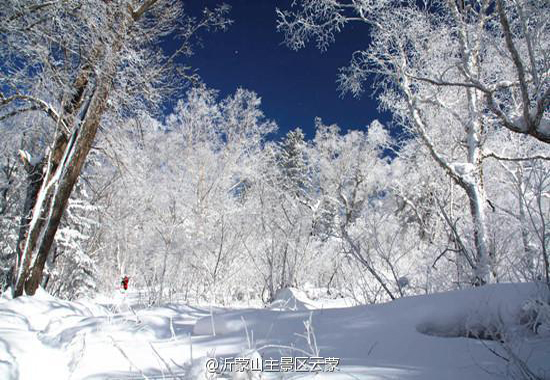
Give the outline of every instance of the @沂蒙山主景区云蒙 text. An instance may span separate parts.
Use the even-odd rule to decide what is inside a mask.
[[[333,357],[283,357],[276,359],[255,357],[251,358],[247,357],[209,358],[206,362],[206,370],[211,373],[238,372],[334,372],[340,363],[340,359]]]

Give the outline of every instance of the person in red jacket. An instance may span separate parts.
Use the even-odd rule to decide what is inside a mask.
[[[127,290],[128,288],[129,278],[128,276],[124,276],[121,282],[121,285],[124,290]]]

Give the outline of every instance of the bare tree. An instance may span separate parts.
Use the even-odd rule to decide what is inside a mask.
[[[515,0],[479,0],[463,1],[441,0],[425,2],[385,0],[378,1],[362,0],[303,0],[294,4],[295,10],[277,10],[278,20],[277,29],[285,34],[285,41],[289,47],[297,50],[313,39],[322,51],[335,41],[335,37],[349,22],[363,22],[373,27],[375,33],[392,32],[390,18],[404,22],[395,32],[410,35],[416,23],[412,17],[418,16],[433,20],[432,30],[439,28],[440,32],[456,33],[457,39],[447,46],[432,46],[441,52],[453,50],[459,44],[462,51],[462,62],[449,62],[434,76],[417,75],[412,79],[441,86],[459,87],[478,91],[477,97],[502,126],[514,132],[526,134],[546,143],[550,143],[550,122],[548,112],[550,101],[550,85],[548,79],[549,62],[548,57],[549,37],[547,4],[543,1]],[[360,67],[352,76],[345,79],[341,84],[357,94],[362,91],[362,83],[369,71],[367,62],[361,62],[362,51],[357,51],[354,60]],[[413,62],[418,46],[412,45],[403,46],[410,55],[407,63]],[[472,71],[480,59],[489,64],[492,69]],[[459,69],[461,76],[453,77],[453,69]],[[387,45],[388,52],[399,46]],[[421,10],[420,14],[414,16],[415,10]]]
[[[306,0],[299,3],[297,11],[278,11],[279,19],[278,29],[284,33],[287,44],[294,49],[301,48],[310,39],[315,39],[321,49],[326,48],[347,23],[355,21],[366,23],[371,27],[371,43],[368,50],[355,52],[349,67],[343,69],[339,78],[340,89],[358,95],[362,93],[364,83],[369,75],[377,75],[382,106],[393,112],[396,121],[418,138],[429,151],[432,158],[468,196],[475,248],[473,283],[480,285],[490,281],[492,254],[488,246],[487,199],[484,183],[483,160],[494,152],[484,151],[484,144],[494,130],[504,127],[511,131],[528,134],[545,143],[550,142],[548,104],[550,100],[547,57],[548,17],[542,4],[518,1],[507,3],[496,1],[497,11],[492,13],[493,1],[454,2],[442,0],[428,3],[388,1],[346,1]],[[512,69],[508,68],[510,59],[514,64]],[[457,152],[452,146],[460,147]]]
[[[2,43],[0,58],[4,63],[0,69],[0,119],[5,119],[22,113],[39,112],[48,120],[51,133],[47,148],[43,156],[27,161],[33,168],[30,173],[38,171],[42,174],[40,180],[31,182],[37,189],[30,204],[29,213],[22,217],[20,239],[17,249],[13,288],[14,295],[34,294],[40,283],[44,266],[69,198],[96,137],[98,130],[110,128],[122,117],[132,114],[137,110],[160,108],[162,99],[196,78],[186,66],[176,63],[180,57],[191,54],[192,40],[200,29],[224,28],[230,23],[226,17],[228,7],[223,5],[213,10],[205,10],[199,19],[186,15],[181,2],[172,0],[114,1],[57,1],[9,0],[0,11],[0,36]],[[175,39],[179,47],[167,54],[160,45],[167,38]]]
[[[387,161],[381,157],[383,149],[388,147],[389,136],[380,123],[376,120],[370,125],[368,134],[355,130],[341,136],[337,125],[327,126],[317,119],[317,132],[311,154],[318,173],[321,197],[333,205],[336,211],[334,235],[343,243],[345,253],[359,263],[381,287],[389,298],[394,299],[398,297],[400,289],[392,289],[395,272],[390,262],[389,271],[382,270],[382,266],[387,266],[389,260],[384,260],[380,244],[376,244],[374,237],[378,238],[376,231],[369,235],[370,230],[364,226],[369,223],[367,214],[374,211],[369,206],[370,199],[377,197],[383,188],[382,184],[387,174]]]

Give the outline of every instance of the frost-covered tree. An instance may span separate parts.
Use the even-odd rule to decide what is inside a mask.
[[[303,283],[309,267],[312,263],[313,257],[311,211],[304,199],[303,189],[299,188],[286,174],[284,166],[280,165],[279,159],[284,152],[279,145],[271,144],[265,151],[266,157],[262,160],[263,164],[255,178],[254,185],[249,192],[249,205],[255,214],[250,244],[246,246],[250,258],[260,274],[262,281],[262,295],[265,300],[271,301],[279,290],[292,286],[296,287]]]
[[[14,273],[13,295],[34,294],[42,278],[42,272],[68,201],[100,128],[107,130],[123,117],[133,114],[137,111],[159,109],[164,98],[195,79],[186,66],[177,63],[179,58],[192,53],[193,39],[201,29],[225,28],[229,23],[226,17],[228,7],[223,5],[212,10],[206,9],[198,19],[185,13],[182,2],[173,0],[115,1],[86,1],[42,2],[31,0],[11,0],[3,4],[0,14],[0,61],[0,121],[25,113],[37,113],[48,124],[47,147],[31,163],[43,173],[38,183],[28,222],[22,223]],[[160,45],[168,36],[175,41],[175,51],[167,51]]]
[[[79,181],[70,199],[60,228],[56,236],[53,252],[46,264],[42,285],[52,294],[67,299],[77,299],[82,297],[94,295],[97,290],[98,267],[95,259],[100,248],[98,244],[99,235],[98,216],[100,211],[88,185]]]
[[[163,123],[144,116],[133,119],[117,139],[124,153],[120,158],[120,179],[114,193],[108,216],[104,219],[106,248],[101,255],[101,262],[110,263],[111,269],[102,275],[106,290],[112,289],[114,279],[124,272],[131,276],[134,286],[147,290],[148,302],[157,303],[171,298],[176,294],[198,300],[227,303],[235,293],[248,291],[246,284],[255,285],[250,281],[252,266],[243,264],[248,260],[245,247],[250,241],[253,211],[248,205],[248,190],[253,184],[265,136],[275,129],[274,123],[266,119],[260,109],[260,98],[252,92],[241,89],[222,100],[217,100],[217,92],[204,88],[191,89]]]
[[[285,191],[293,193],[300,199],[306,200],[311,189],[311,177],[308,171],[308,167],[306,155],[306,143],[304,140],[304,134],[300,128],[296,128],[295,130],[289,131],[281,143],[278,155],[278,165],[282,174],[281,180]]]
[[[278,29],[285,34],[285,40],[290,47],[299,49],[310,39],[315,39],[321,49],[326,48],[349,21],[367,22],[371,29],[371,41],[368,49],[354,53],[350,66],[342,70],[339,80],[341,90],[360,95],[368,75],[377,75],[381,105],[394,114],[396,122],[412,133],[428,150],[432,159],[467,195],[471,224],[465,231],[472,230],[473,259],[472,284],[484,284],[494,278],[494,253],[489,246],[488,203],[483,169],[485,157],[502,157],[494,150],[484,150],[485,143],[500,129],[528,134],[543,142],[548,142],[548,103],[550,99],[546,53],[548,49],[548,17],[543,4],[536,2],[474,1],[470,2],[438,1],[430,3],[387,1],[381,2],[308,0],[298,3],[295,11],[278,11],[279,19]],[[529,156],[525,151],[522,158]]]
[[[532,136],[546,143],[550,142],[550,135],[548,107],[550,100],[550,88],[547,75],[549,67],[547,56],[549,35],[547,4],[543,1],[480,0],[466,1],[440,0],[425,2],[384,0],[380,1],[360,0],[304,0],[293,3],[293,10],[277,10],[278,20],[277,29],[282,32],[289,47],[298,50],[314,39],[319,49],[326,50],[347,24],[355,22],[367,23],[372,29],[372,36],[403,34],[401,45],[396,38],[386,44],[387,59],[400,52],[406,60],[402,64],[413,65],[431,55],[441,58],[454,55],[453,59],[439,63],[440,69],[432,73],[408,71],[393,73],[416,84],[429,84],[440,87],[460,88],[476,95],[477,100],[503,127],[515,132]],[[371,56],[366,49],[355,52],[350,67],[343,72],[340,85],[356,94],[363,92],[363,85],[368,75],[377,69],[372,66]],[[436,35],[448,38],[442,43],[437,42]]]
[[[23,184],[24,177],[17,158],[14,154],[11,154],[2,149],[0,165],[0,289],[5,289],[9,284],[10,280],[9,276],[13,258],[15,254],[15,248],[17,241],[17,229],[18,225],[17,221],[21,211],[20,207],[21,205],[20,195]]]
[[[487,161],[485,171],[492,180],[487,182],[487,186],[491,208],[490,217],[499,228],[494,230],[490,242],[497,247],[497,264],[502,277],[507,280],[518,281],[534,281],[543,279],[550,285],[549,276],[548,241],[550,237],[546,231],[550,216],[549,208],[550,204],[547,194],[550,189],[549,166],[546,160],[505,160],[493,159]],[[524,136],[512,135],[491,142],[509,157],[520,157],[526,149],[530,151],[530,155],[545,155],[545,150]]]
[[[12,284],[12,268],[16,251],[17,242],[20,238],[19,228],[21,219],[27,214],[24,210],[28,210],[32,205],[32,198],[35,187],[28,185],[40,179],[41,174],[31,163],[36,161],[37,153],[42,145],[42,137],[43,133],[40,120],[35,115],[27,114],[22,114],[5,121],[0,121],[0,230],[0,259],[2,267],[2,290]],[[33,124],[35,128],[28,127]]]
[[[397,256],[406,252],[394,252],[391,243],[387,246],[382,242],[389,234],[393,240],[402,238],[397,232],[385,231],[381,226],[384,212],[379,207],[385,196],[388,161],[383,157],[383,150],[388,147],[389,137],[380,122],[374,121],[368,128],[368,133],[353,130],[342,136],[337,125],[327,126],[317,119],[317,131],[310,155],[314,161],[317,173],[320,193],[322,198],[334,207],[335,236],[342,241],[344,252],[360,264],[383,290],[386,296],[392,299],[396,298],[402,289],[398,284],[402,276],[396,270],[399,260]],[[396,290],[391,284],[398,285]]]

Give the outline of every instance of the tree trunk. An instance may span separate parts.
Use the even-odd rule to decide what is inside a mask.
[[[107,100],[110,90],[112,73],[107,73],[99,79],[94,92],[89,100],[89,104],[83,115],[82,125],[74,125],[72,134],[67,140],[61,132],[57,137],[53,148],[48,157],[48,168],[45,179],[35,196],[32,217],[28,224],[28,229],[20,253],[20,264],[15,278],[14,291],[14,297],[22,295],[24,289],[28,295],[33,295],[41,282],[42,274],[46,260],[73,188],[77,181],[93,142],[102,116],[105,110]]]
[[[27,175],[27,182],[26,195],[21,218],[20,223],[18,239],[16,247],[16,254],[15,261],[8,279],[9,283],[13,283],[17,275],[20,265],[28,265],[31,263],[23,263],[22,259],[24,247],[24,243],[28,232],[28,228],[32,217],[32,210],[37,198],[38,193],[42,185],[43,179],[43,163],[42,161],[34,165],[30,162],[24,152],[19,152]]]
[[[57,129],[51,151],[41,162],[33,165],[22,151],[21,157],[28,175],[27,193],[20,228],[17,246],[17,258],[12,272],[13,292],[15,297],[23,294],[24,280],[28,277],[31,264],[32,255],[24,252],[32,252],[36,243],[37,235],[43,226],[44,218],[35,219],[34,213],[41,213],[50,206],[51,194],[44,186],[50,182],[58,169],[67,146],[69,136],[61,129]],[[88,85],[89,67],[85,66],[74,82],[75,93],[73,97],[64,108],[64,118],[59,121],[58,127],[67,126],[74,118],[74,114],[79,110],[83,100],[86,87]],[[40,208],[35,207],[40,200]]]
[[[96,135],[102,117],[107,107],[107,101],[112,88],[118,64],[119,54],[124,42],[125,32],[133,16],[123,6],[114,10],[112,28],[117,30],[116,37],[111,43],[103,42],[93,49],[96,62],[103,62],[99,70],[93,70],[86,65],[74,81],[74,96],[64,108],[64,119],[59,124],[53,148],[48,156],[48,164],[43,182],[38,192],[21,254],[21,264],[17,272],[13,289],[14,297],[22,295],[24,289],[28,295],[33,295],[41,282],[44,267],[62,217],[73,189],[79,177]],[[94,83],[90,83],[91,72],[99,73],[95,78]]]
[[[33,256],[33,264],[29,275],[25,282],[25,289],[28,294],[33,295],[40,284],[45,263],[63,214],[74,186],[78,179],[97,132],[101,117],[104,112],[111,85],[107,77],[99,82],[95,93],[92,97],[88,111],[82,125],[76,128],[70,141],[66,148],[63,162],[57,169],[55,177],[59,176],[57,183],[55,183],[50,206],[47,210],[49,214],[43,213],[46,220],[36,252]]]
[[[490,272],[490,258],[489,251],[487,247],[487,232],[485,210],[485,197],[483,189],[478,185],[472,185],[466,189],[469,200],[471,214],[474,227],[474,242],[476,250],[476,267],[474,271],[473,285],[478,286],[486,284],[489,282]]]

